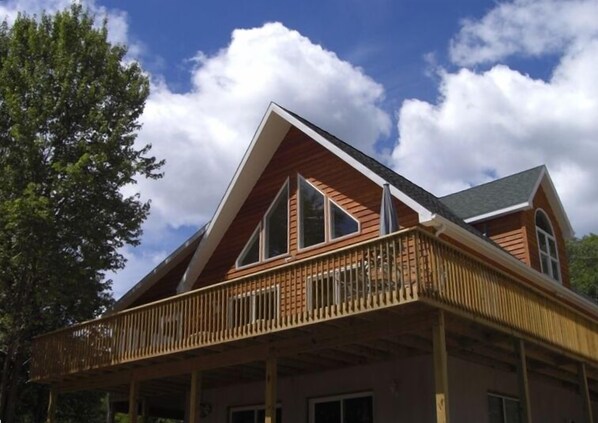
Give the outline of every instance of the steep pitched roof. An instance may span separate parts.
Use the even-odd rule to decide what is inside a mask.
[[[441,201],[449,207],[461,218],[465,220],[482,216],[521,205],[528,202],[535,193],[546,166],[543,165],[499,179],[439,198]]]

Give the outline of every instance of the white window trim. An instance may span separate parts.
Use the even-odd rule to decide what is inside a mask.
[[[263,293],[275,292],[275,304],[273,320],[280,316],[280,285],[277,284],[232,296],[228,298],[227,315],[227,322],[229,328],[241,327],[246,325],[235,325],[233,319],[234,319],[233,310],[233,302],[236,300],[248,297],[250,298],[250,319],[247,325],[254,324],[265,319],[256,319],[256,307],[255,305],[257,296]]]
[[[521,402],[519,398],[507,395],[500,394],[488,392],[487,394],[490,398],[490,396],[497,398],[500,398],[501,400],[503,416],[503,423],[505,423],[504,418],[506,415],[506,404],[504,400],[508,400],[517,402],[519,406],[519,409],[521,409]]]
[[[332,305],[339,305],[341,302],[341,285],[340,281],[336,276],[348,270],[349,271],[357,270],[361,264],[358,263],[353,263],[348,266],[344,266],[308,276],[306,281],[307,285],[307,303],[308,311],[313,311],[317,309],[313,304],[313,297],[312,295],[314,287],[313,288],[314,283],[328,277],[334,277],[333,281],[334,281],[333,291],[334,299]]]
[[[265,262],[288,255],[290,250],[290,191],[289,178],[287,178],[282,186],[278,191],[270,205],[264,214],[262,225],[262,230],[263,242],[261,246],[263,250],[261,256],[261,262]],[[286,187],[287,193],[287,247],[286,252],[280,254],[275,256],[270,257],[266,257],[267,253],[267,247],[266,243],[267,239],[266,233],[267,229],[267,220],[268,216],[274,207],[277,203]]]
[[[314,423],[315,419],[315,405],[324,402],[341,401],[348,399],[366,397],[372,398],[372,413],[375,414],[374,396],[372,391],[361,392],[348,394],[342,394],[330,396],[314,398],[309,398],[309,423]],[[343,419],[343,408],[341,404],[341,423],[342,423]]]
[[[534,219],[534,223],[536,231],[536,236],[540,265],[540,271],[557,282],[562,283],[561,266],[558,251],[558,245],[555,234],[554,227],[547,213],[543,209],[539,208],[535,211]],[[552,251],[550,251],[550,245],[547,241],[548,254],[544,253],[541,249],[540,234],[552,240],[555,246],[554,257],[551,255]],[[543,214],[550,227],[552,234],[548,233],[537,225],[537,218],[539,213]],[[548,273],[542,267],[542,258],[543,254],[547,256],[549,263]],[[557,263],[558,273],[557,277],[553,276],[552,263],[556,258],[556,265]]]
[[[336,242],[355,235],[361,233],[361,225],[359,220],[354,217],[354,216],[332,199],[328,198],[328,211],[329,215],[328,230],[328,234],[330,242]],[[357,231],[338,237],[334,238],[332,236],[332,231],[333,227],[332,222],[332,205],[334,205],[340,209],[344,213],[350,217],[351,219],[357,223]]]
[[[361,234],[361,222],[345,209],[333,200],[329,198],[326,194],[307,179],[302,176],[301,174],[297,173],[297,248],[299,252],[303,252],[342,240],[354,236]],[[322,195],[324,199],[324,241],[316,244],[305,247],[302,246],[303,234],[303,226],[301,223],[301,192],[300,185],[302,179],[304,181]],[[358,231],[333,239],[331,236],[331,210],[330,201],[338,207],[350,217],[358,223]]]
[[[261,262],[262,239],[261,234],[261,221],[252,233],[240,254],[239,254],[235,263],[237,269],[241,269],[256,265]],[[241,263],[242,260],[246,255],[248,251],[251,247],[250,247],[255,236],[259,237],[258,238],[258,260],[254,262],[243,265]]]
[[[235,266],[237,270],[246,268],[260,264],[266,263],[270,261],[288,256],[290,252],[290,191],[289,178],[287,178],[281,187],[277,192],[273,200],[270,204],[256,228],[249,238],[245,246],[235,261]],[[287,252],[275,256],[266,258],[266,219],[285,188],[287,188]],[[257,231],[259,239],[259,254],[258,261],[244,265],[239,264],[242,258],[243,258],[249,248],[250,242],[256,234]]]

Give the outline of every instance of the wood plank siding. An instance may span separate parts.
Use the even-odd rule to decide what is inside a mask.
[[[343,161],[297,129],[292,127],[289,131],[230,226],[195,284],[194,289],[268,269],[289,262],[317,255],[379,236],[379,214],[382,189]],[[298,247],[297,174],[302,176],[360,222],[360,232],[328,243],[301,250]],[[282,186],[288,179],[289,183],[289,253],[284,256],[238,269],[235,262]],[[417,213],[399,201],[394,199],[401,228],[412,227],[418,223]]]
[[[530,266],[530,260],[526,237],[526,231],[524,225],[522,212],[516,212],[514,213],[477,223],[472,224],[474,227],[491,239],[516,258]]]

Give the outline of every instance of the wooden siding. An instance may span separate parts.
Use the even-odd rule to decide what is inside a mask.
[[[491,239],[516,258],[530,266],[530,260],[526,237],[526,232],[524,226],[522,212],[518,212],[502,216],[472,225]]]
[[[214,252],[195,285],[194,289],[260,271],[322,253],[376,237],[379,233],[379,213],[382,189],[353,168],[293,126],[289,131]],[[361,232],[342,239],[302,250],[298,249],[297,178],[298,173],[306,179],[360,222]],[[244,246],[262,219],[268,208],[287,179],[289,180],[289,233],[289,253],[281,257],[237,269],[235,262]],[[412,227],[418,223],[417,213],[395,199],[395,203],[401,228]]]
[[[535,226],[535,214],[538,209],[542,209],[547,215],[551,223],[554,230],[556,239],[562,280],[563,286],[570,287],[569,270],[565,241],[562,232],[555,214],[550,205],[542,186],[540,186],[533,200],[533,209],[528,210],[523,212],[523,220],[527,241],[529,246],[530,262],[532,267],[541,272],[541,268],[538,249],[538,244]]]

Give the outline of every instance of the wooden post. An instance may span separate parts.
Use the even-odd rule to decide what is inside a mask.
[[[55,388],[51,386],[49,393],[49,397],[47,413],[47,423],[54,423],[55,421],[55,412],[57,397],[57,392]]]
[[[433,323],[432,328],[433,357],[434,367],[435,387],[436,409],[437,423],[449,423],[450,419],[449,410],[449,396],[448,381],[447,358],[445,335],[445,328],[444,313],[441,309],[438,314],[438,319]]]
[[[129,397],[129,423],[138,423],[138,406],[137,401],[139,386],[139,382],[134,380],[130,382]]]
[[[143,398],[141,402],[141,412],[142,422],[144,423],[148,423],[149,418],[148,407],[148,403],[146,398]]]
[[[276,396],[277,384],[277,362],[275,358],[268,358],[266,362],[266,380],[265,403],[265,423],[276,423],[276,404],[277,400]]]
[[[114,405],[112,401],[111,400],[111,395],[107,393],[106,398],[106,423],[114,423],[115,418]]]
[[[521,339],[515,339],[514,344],[515,350],[517,354],[517,374],[519,390],[519,394],[521,407],[521,417],[523,423],[532,423],[529,388],[527,372],[527,368],[525,348],[525,342]]]
[[[189,399],[189,423],[200,423],[200,409],[201,387],[201,375],[199,371],[193,371],[191,375],[191,385]]]
[[[582,362],[578,363],[578,368],[579,388],[583,403],[584,417],[584,423],[593,423],[592,405],[591,404],[588,385],[587,380],[587,376],[585,363]]]

